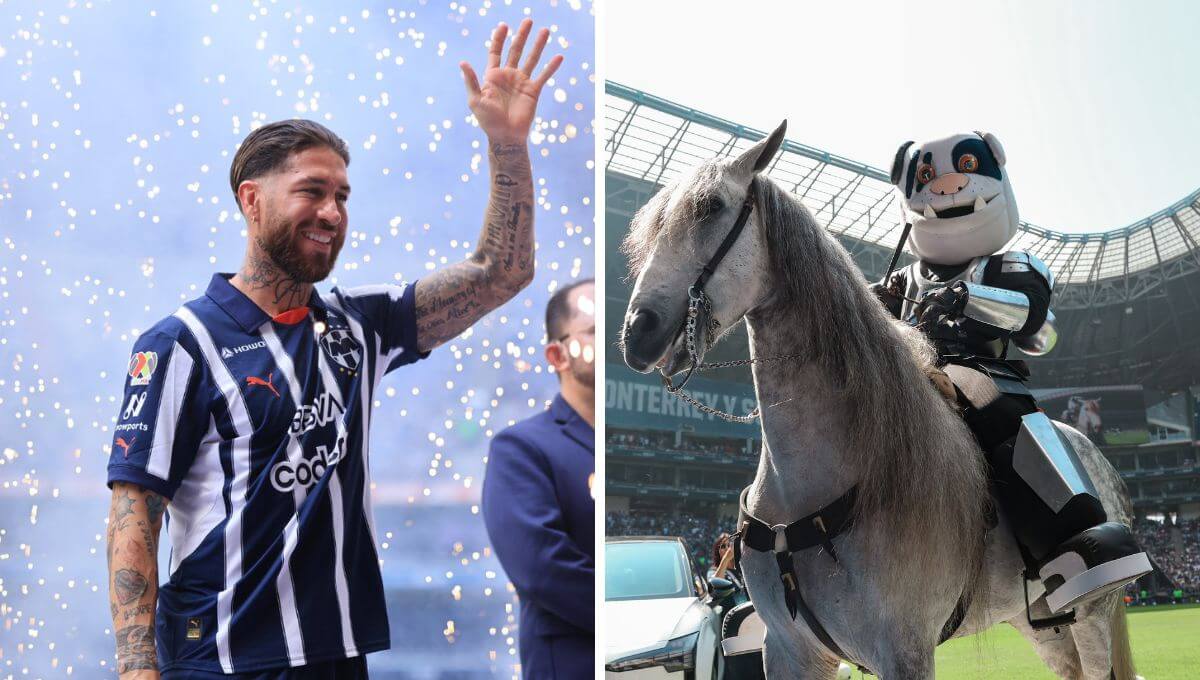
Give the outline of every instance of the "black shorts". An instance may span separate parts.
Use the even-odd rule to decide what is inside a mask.
[[[368,679],[366,659],[363,655],[350,658],[330,661],[296,667],[276,669],[228,675],[214,672],[185,669],[172,669],[161,674],[161,680],[226,680],[233,677],[239,680],[364,680]]]

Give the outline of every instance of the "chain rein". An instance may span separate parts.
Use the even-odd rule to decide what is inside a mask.
[[[722,411],[701,402],[681,390],[693,371],[741,366],[801,358],[799,354],[706,363],[698,363],[695,358],[699,356],[696,347],[696,326],[700,306],[703,305],[708,319],[708,331],[706,339],[706,352],[710,347],[720,325],[711,313],[711,302],[703,290],[697,292],[693,286],[689,291],[689,303],[685,328],[686,349],[692,361],[687,376],[679,386],[673,385],[669,377],[664,376],[664,385],[668,392],[688,403],[702,412],[712,415],[732,423],[750,424],[761,416],[758,404],[746,415],[740,416]]]

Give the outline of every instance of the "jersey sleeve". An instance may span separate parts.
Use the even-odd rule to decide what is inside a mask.
[[[1052,291],[1051,283],[1040,270],[1030,262],[1031,255],[1020,251],[1014,251],[991,257],[984,270],[983,284],[1026,294],[1029,301],[1029,309],[1026,321],[1022,328],[1010,335],[1017,337],[1027,337],[1037,332],[1045,322],[1049,308]],[[999,337],[1001,333],[1007,337],[1007,332],[996,330],[991,334]]]
[[[357,309],[369,322],[379,336],[381,343],[381,358],[388,372],[428,357],[430,352],[419,352],[417,344],[417,333],[415,303],[416,281],[403,285],[386,284],[357,287],[335,292],[343,301]]]
[[[203,362],[195,359],[173,334],[153,329],[137,339],[126,373],[124,395],[119,409],[108,466],[108,486],[118,481],[136,484],[171,499],[178,488],[195,458],[211,418],[202,387]]]

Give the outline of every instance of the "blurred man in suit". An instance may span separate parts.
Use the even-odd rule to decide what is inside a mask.
[[[483,515],[494,549],[521,600],[519,647],[524,680],[587,678],[594,677],[594,502],[591,488],[594,472],[595,373],[594,368],[595,300],[593,280],[587,279],[556,291],[546,309],[546,359],[558,375],[560,388],[549,409],[500,432],[492,442],[483,489]]]

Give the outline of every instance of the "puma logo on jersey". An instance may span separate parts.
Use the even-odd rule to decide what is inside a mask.
[[[126,442],[123,437],[118,437],[116,441],[116,445],[122,448],[124,453],[124,457],[127,458],[128,457],[129,449],[136,440],[136,437],[131,438],[130,442]]]
[[[248,376],[246,380],[249,386],[260,386],[268,388],[277,398],[281,396],[273,384],[273,372],[268,375],[268,379],[264,380],[255,376]]]

